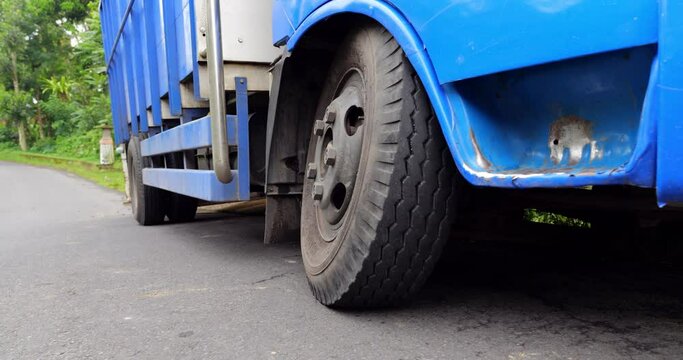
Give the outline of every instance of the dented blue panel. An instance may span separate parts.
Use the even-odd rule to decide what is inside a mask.
[[[644,106],[651,97],[652,87],[651,70],[655,54],[654,47],[640,47],[495,74],[447,84],[447,96],[455,111],[457,142],[460,146],[463,167],[475,175],[470,181],[484,185],[529,187],[564,178],[573,185],[626,184],[644,186],[653,186],[654,166],[645,166],[641,161],[652,161],[654,152],[636,146],[650,143],[651,113]],[[638,162],[641,166],[633,167]]]

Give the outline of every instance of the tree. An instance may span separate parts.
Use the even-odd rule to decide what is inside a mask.
[[[2,115],[8,124],[17,131],[20,146],[22,150],[28,149],[30,132],[29,126],[38,130],[38,135],[41,139],[48,136],[52,128],[50,115],[44,112],[43,101],[52,101],[51,109],[76,108],[70,104],[72,92],[82,71],[79,61],[75,59],[73,42],[79,43],[79,27],[87,16],[91,15],[95,1],[87,0],[0,0],[0,86],[13,92],[11,99],[6,95],[5,103],[14,107],[2,109]],[[60,106],[49,98],[53,96],[64,104]],[[23,107],[19,107],[19,101],[24,101]],[[88,98],[83,93],[79,98]]]
[[[3,112],[8,122],[17,128],[19,143],[22,150],[28,150],[27,128],[26,105],[31,103],[20,104],[20,102],[29,100],[29,96],[22,90],[20,73],[25,71],[22,60],[32,33],[30,23],[26,17],[26,1],[19,0],[13,1],[3,0],[0,4],[0,49],[3,63],[1,67],[6,79],[10,79],[13,93],[3,99]]]

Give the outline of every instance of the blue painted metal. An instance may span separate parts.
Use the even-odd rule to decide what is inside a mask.
[[[121,50],[124,55],[124,64],[123,72],[125,73],[126,91],[125,91],[127,102],[128,116],[128,120],[131,125],[131,130],[133,135],[138,135],[139,130],[136,112],[137,104],[137,100],[135,82],[135,77],[133,69],[133,59],[131,50],[125,51],[128,47],[132,48],[125,38],[120,43]]]
[[[211,147],[211,133],[210,116],[204,117],[175,127],[162,132],[141,142],[141,152],[143,156],[151,156],[163,154],[207,147]],[[228,141],[229,145],[238,145],[236,133],[237,125],[237,116],[233,115],[229,115],[226,117],[228,133]]]
[[[117,47],[117,45],[121,38],[131,11],[135,0],[129,0],[124,13],[120,20],[120,25],[117,32],[115,36],[112,45],[108,48],[111,49],[109,58],[107,60],[107,68],[112,61],[114,52]]]
[[[151,186],[192,197],[212,202],[223,202],[249,199],[240,199],[235,195],[239,194],[235,180],[228,184],[224,184],[219,181],[212,170],[195,170],[147,168],[143,170],[143,177],[145,185]],[[238,171],[233,171],[233,178],[236,179],[238,175]]]
[[[163,7],[164,34],[165,38],[166,50],[165,58],[167,67],[168,85],[168,92],[169,104],[171,115],[178,116],[182,115],[180,92],[179,63],[178,65],[178,39],[175,27],[175,21],[174,17],[175,13],[175,4],[176,0],[171,1],[165,1],[161,3]]]
[[[652,47],[642,47],[506,72],[449,84],[447,93],[455,111],[457,142],[460,146],[464,168],[476,176],[470,181],[483,185],[532,187],[561,182],[575,186],[609,184],[653,185],[654,166],[631,166],[644,160],[652,163],[654,153],[650,147],[636,148],[637,144],[647,144],[646,130],[652,122],[648,116],[644,116],[643,103],[648,89],[650,71],[655,53]],[[569,117],[579,118],[587,121],[590,138],[581,150],[582,156],[576,164],[569,164],[568,148],[561,162],[557,164],[551,160],[551,126],[557,121]],[[593,150],[596,157],[590,158]]]
[[[178,77],[181,81],[191,75],[194,67],[194,63],[192,55],[192,40],[194,32],[193,24],[191,24],[190,7],[190,0],[174,0],[176,3],[174,7],[174,23],[176,31],[177,43],[178,73]]]
[[[144,62],[142,49],[144,48],[141,43],[143,38],[139,35],[145,31],[140,25],[140,20],[141,16],[133,16],[133,14],[140,13],[139,2],[133,5],[133,10],[131,10],[131,18],[128,29],[130,34],[128,38],[131,45],[131,54],[133,62],[133,71],[135,84],[136,108],[136,112],[138,121],[139,131],[145,133],[148,131],[146,91],[145,81],[146,82],[143,66]],[[131,35],[136,33],[136,36]]]
[[[162,0],[151,0],[150,5],[151,18],[150,18],[153,24],[154,31],[154,35],[153,39],[157,39],[155,46],[157,54],[157,64],[159,87],[161,96],[166,96],[169,90],[168,69],[166,58],[167,54],[167,48],[165,34],[164,17],[163,13],[164,9],[162,5]]]
[[[229,201],[248,200],[250,196],[249,134],[248,91],[247,78],[235,77],[237,115],[228,115],[226,119],[229,145],[237,147],[237,166],[233,173],[233,181],[228,184],[223,184],[218,181],[213,171],[209,171],[174,169],[143,169],[143,182],[147,185],[157,187],[208,201]],[[211,120],[208,115],[200,119],[193,120],[150,137],[141,142],[141,152],[143,156],[152,156],[207,147],[211,146]]]
[[[150,102],[147,104],[151,107],[152,113],[152,121],[155,126],[161,126],[162,122],[161,113],[161,103],[160,99],[161,93],[159,79],[159,71],[156,64],[159,64],[156,42],[157,35],[154,17],[154,0],[144,0],[143,3],[145,18],[145,35],[148,64],[149,80],[149,85]]]
[[[490,0],[468,1],[435,0],[430,2],[362,0],[276,0],[273,12],[273,41],[286,39],[288,48],[296,53],[297,41],[312,27],[336,14],[355,13],[373,18],[393,34],[423,82],[459,170],[470,182],[480,185],[506,187],[564,187],[606,184],[628,184],[651,187],[657,183],[660,202],[668,197],[679,204],[683,198],[681,162],[683,158],[681,114],[683,75],[681,64],[683,0],[665,0],[658,9],[657,2],[643,0],[598,2],[577,0],[553,2],[537,0],[506,2]],[[592,162],[584,157],[577,165],[555,164],[541,158],[549,158],[549,127],[558,111],[578,114],[591,120],[596,140],[603,141],[603,158]],[[504,90],[494,82],[501,77],[507,82],[509,98],[497,100],[493,89]],[[616,50],[629,48],[634,58],[620,63]],[[659,152],[656,133],[665,122],[668,132],[659,131]],[[659,56],[653,56],[654,47],[642,45],[655,44],[659,45]],[[574,61],[566,60],[588,54],[598,54]],[[515,99],[510,91],[525,95]],[[488,155],[490,166],[480,161]],[[473,145],[471,134],[477,142],[478,153]],[[586,80],[583,89],[576,79]],[[612,105],[611,109],[600,108],[604,103]],[[546,84],[533,76],[540,74]],[[561,94],[569,97],[553,100]],[[534,66],[551,62],[556,64]]]
[[[199,101],[206,100],[200,96],[200,84],[199,69],[199,65],[198,61],[193,60],[199,58],[199,54],[196,36],[191,36],[191,53],[193,61],[192,62],[193,91],[195,99]],[[190,0],[189,9],[190,23],[192,27],[192,33],[196,27],[195,0]]]
[[[658,110],[659,122],[657,176],[657,192],[660,205],[672,204],[683,205],[683,0],[661,0],[660,31],[659,51],[660,61],[658,90],[659,94]]]
[[[649,0],[594,1],[586,0],[555,1],[539,0],[513,1],[485,0],[456,1],[448,0],[434,0],[417,2],[413,0],[391,0],[391,4],[414,30],[426,49],[441,83],[445,83],[477,76],[583,55],[648,44],[657,42],[658,7],[656,2]],[[329,13],[352,12],[364,13],[372,17],[379,16],[373,11],[372,6],[386,6],[383,1],[335,0],[306,0],[284,1],[280,0],[278,6],[284,9],[284,15],[275,20],[275,38],[281,38],[292,34],[283,23],[290,22],[300,30],[308,15],[323,4],[325,8],[316,10]]]

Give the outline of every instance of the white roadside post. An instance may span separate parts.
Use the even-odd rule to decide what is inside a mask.
[[[110,167],[113,165],[115,156],[114,151],[114,143],[111,132],[112,128],[111,126],[103,125],[101,128],[103,132],[100,141],[100,167]]]

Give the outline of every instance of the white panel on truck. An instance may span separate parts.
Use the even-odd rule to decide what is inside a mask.
[[[272,0],[224,0],[220,2],[221,10],[221,21],[223,56],[224,62],[241,62],[270,64],[282,51],[272,45]],[[206,48],[206,39],[202,30],[207,29],[206,6],[206,0],[195,1],[196,14],[198,54],[200,54],[199,61],[204,61],[201,55]]]

